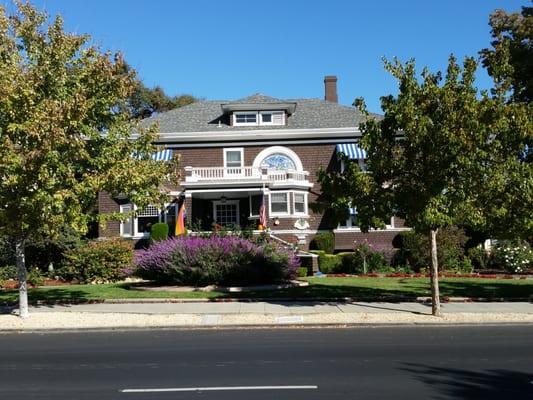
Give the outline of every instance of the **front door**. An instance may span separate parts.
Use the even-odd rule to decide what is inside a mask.
[[[213,219],[215,223],[223,226],[234,225],[239,225],[239,200],[227,200],[223,202],[221,201],[213,201]]]

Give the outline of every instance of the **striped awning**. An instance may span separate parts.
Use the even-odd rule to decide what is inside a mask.
[[[363,159],[367,158],[367,154],[365,150],[359,147],[358,144],[354,143],[346,143],[344,144],[337,144],[336,149],[338,153],[346,154],[344,155],[348,156],[348,158],[353,160],[358,159]]]
[[[156,161],[170,161],[172,158],[173,151],[170,149],[164,149],[152,154],[152,159]]]

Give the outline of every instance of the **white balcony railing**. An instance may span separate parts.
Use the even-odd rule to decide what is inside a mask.
[[[190,183],[227,182],[233,181],[242,182],[258,182],[262,183],[291,182],[295,182],[308,183],[307,178],[309,174],[307,171],[283,170],[277,170],[259,167],[253,167],[249,166],[228,168],[224,167],[193,167],[187,166],[185,169],[185,183]]]

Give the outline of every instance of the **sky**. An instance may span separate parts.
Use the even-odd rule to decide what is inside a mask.
[[[391,58],[395,56],[404,61],[414,58],[420,71],[424,65],[434,71],[446,69],[448,55],[453,52],[460,60],[467,55],[476,56],[479,50],[490,45],[489,14],[498,7],[513,12],[530,3],[526,0],[440,0],[390,0],[270,0],[264,1],[240,0],[32,0],[33,4],[53,16],[59,14],[64,18],[66,31],[90,34],[93,41],[103,49],[122,52],[128,63],[134,67],[147,86],[160,86],[170,95],[188,94],[207,99],[232,100],[259,93],[281,98],[324,98],[324,75],[337,75],[339,102],[350,106],[356,97],[363,97],[371,111],[380,112],[380,96],[397,93],[397,84],[383,68],[382,57]],[[483,70],[478,73],[478,88],[489,88],[490,80]],[[8,9],[14,9],[11,0],[0,0]]]

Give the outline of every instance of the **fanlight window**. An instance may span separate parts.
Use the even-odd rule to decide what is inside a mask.
[[[261,163],[261,167],[265,167],[270,169],[281,170],[296,170],[296,167],[294,163],[290,158],[285,155],[281,154],[272,154],[264,159]]]

